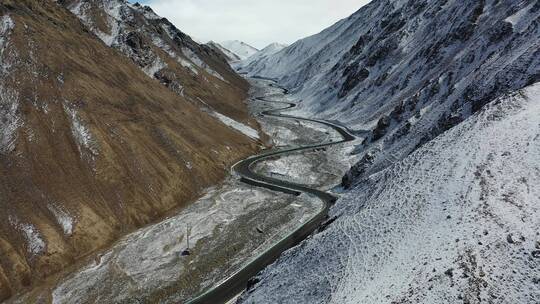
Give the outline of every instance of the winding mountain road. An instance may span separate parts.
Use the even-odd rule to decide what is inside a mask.
[[[260,101],[285,104],[286,107],[261,112],[261,115],[280,118],[306,121],[318,123],[332,128],[342,136],[342,140],[333,142],[309,145],[281,150],[266,152],[250,157],[239,162],[232,167],[233,171],[240,176],[242,181],[248,184],[290,194],[299,195],[304,193],[318,197],[324,204],[322,209],[308,221],[255,258],[250,261],[242,268],[215,286],[186,303],[191,304],[212,304],[225,303],[234,297],[253,282],[249,282],[257,273],[276,260],[286,250],[299,243],[316,230],[324,221],[327,217],[329,208],[337,198],[329,193],[297,184],[265,176],[252,171],[253,166],[259,162],[272,158],[302,151],[308,151],[352,141],[357,138],[344,127],[324,120],[312,119],[283,114],[280,112],[297,107],[292,103],[271,101],[259,96]],[[282,89],[285,95],[287,90]]]

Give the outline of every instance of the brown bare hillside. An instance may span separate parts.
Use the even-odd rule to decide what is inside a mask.
[[[33,284],[73,262],[78,258],[108,244],[127,232],[161,217],[168,211],[184,205],[199,195],[202,189],[219,181],[231,162],[256,151],[257,143],[229,128],[201,110],[193,103],[178,95],[148,76],[128,58],[108,47],[87,29],[74,15],[54,1],[34,0],[0,0],[0,209],[0,299],[5,299],[22,288]],[[225,92],[230,100],[238,100],[234,109],[242,107],[243,87]],[[236,86],[231,79],[231,88]],[[191,85],[183,84],[187,90]]]
[[[225,57],[206,45],[200,45],[192,40],[189,36],[182,32],[166,19],[155,14],[150,7],[130,3],[125,0],[61,0],[60,3],[80,18],[83,23],[106,44],[118,50],[130,58],[146,73],[174,91],[200,107],[211,107],[212,109],[239,121],[250,123],[249,116],[241,98],[237,94],[243,94],[248,86],[247,82],[235,73],[228,64]]]

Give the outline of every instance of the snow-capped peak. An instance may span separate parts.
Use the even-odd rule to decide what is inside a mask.
[[[211,41],[207,43],[207,45],[214,48],[218,50],[225,55],[226,58],[228,62],[232,63],[235,62],[240,61],[241,59],[238,55],[227,49],[217,42]]]
[[[253,55],[259,51],[258,49],[244,42],[237,40],[231,40],[229,41],[225,41],[220,43],[220,45],[232,52],[242,59],[242,60],[248,58]]]
[[[288,45],[275,42],[270,44],[261,50],[260,52],[270,52],[274,53],[281,50],[282,49],[288,46]]]
[[[262,61],[268,57],[273,55],[277,53],[283,49],[287,47],[287,45],[282,44],[275,42],[270,44],[261,50],[249,57],[245,59],[241,62],[237,64],[236,63],[236,67],[241,69],[246,66],[253,65],[257,65],[258,62]]]

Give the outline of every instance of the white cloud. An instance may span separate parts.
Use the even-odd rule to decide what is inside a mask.
[[[272,42],[277,42],[289,44],[301,38],[317,33],[341,19],[349,16],[362,6],[369,2],[369,0],[275,0],[271,1],[251,0],[150,0],[142,2],[150,6],[160,15],[168,19],[183,31],[197,39],[204,41],[212,40],[219,41],[238,39],[261,48]]]

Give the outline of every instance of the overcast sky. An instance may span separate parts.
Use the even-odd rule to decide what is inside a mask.
[[[273,42],[277,42],[289,44],[301,38],[317,33],[341,19],[347,17],[366,4],[370,0],[143,0],[138,2],[151,6],[156,13],[168,19],[184,32],[203,42],[213,40],[218,42],[226,40],[240,40],[259,48],[263,47]]]

